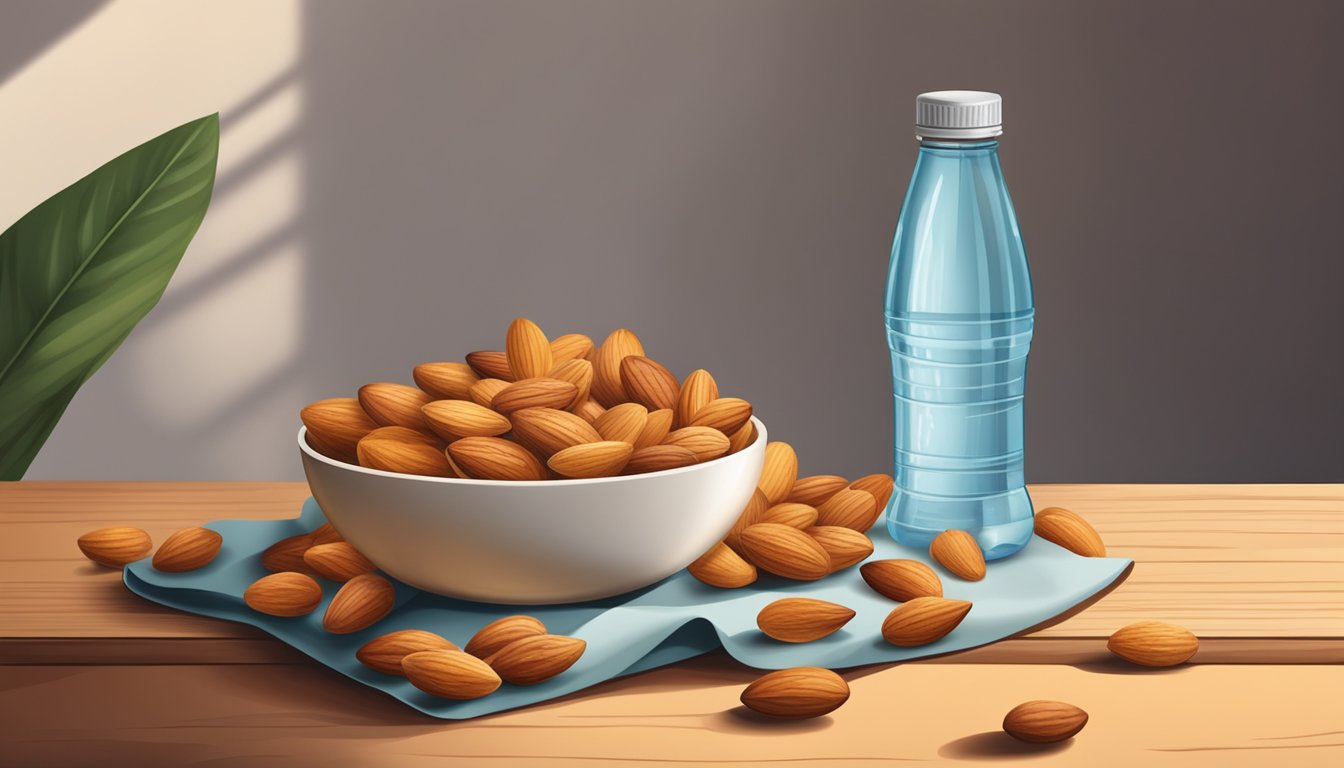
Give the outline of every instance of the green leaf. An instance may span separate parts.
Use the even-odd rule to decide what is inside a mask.
[[[203,218],[211,198],[216,170],[219,130],[217,114],[182,125],[123,154],[42,203],[0,235],[0,481],[21,478],[80,386],[106,361],[161,296]]]

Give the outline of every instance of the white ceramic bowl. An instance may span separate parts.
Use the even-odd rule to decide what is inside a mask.
[[[700,464],[665,471],[612,478],[512,482],[412,476],[367,469],[327,458],[308,447],[302,427],[298,438],[304,469],[314,497],[338,531],[382,570],[411,586],[455,598],[509,604],[550,604],[582,601],[617,595],[652,584],[687,566],[726,534],[754,492],[763,463],[767,429],[753,417],[758,437],[752,444],[737,453]]]

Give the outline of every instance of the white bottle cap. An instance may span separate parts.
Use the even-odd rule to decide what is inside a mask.
[[[951,90],[923,93],[916,98],[916,136],[923,138],[971,139],[991,138],[1002,134],[1002,100],[999,94],[980,91]]]

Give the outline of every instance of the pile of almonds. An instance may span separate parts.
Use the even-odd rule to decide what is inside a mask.
[[[711,460],[745,448],[756,438],[750,402],[736,397],[720,397],[715,379],[704,369],[693,371],[682,382],[666,367],[646,356],[638,336],[624,328],[611,333],[599,347],[583,334],[567,334],[550,341],[540,327],[526,318],[517,318],[508,327],[504,351],[472,351],[463,362],[429,362],[413,368],[414,386],[384,381],[360,387],[357,398],[333,398],[312,403],[300,411],[310,447],[332,459],[377,470],[407,474],[497,480],[529,480],[589,478],[660,471]]]

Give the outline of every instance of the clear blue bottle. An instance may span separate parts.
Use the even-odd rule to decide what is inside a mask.
[[[1026,254],[999,162],[997,137],[1001,132],[1001,101],[997,93],[946,91],[921,95],[917,100],[918,158],[894,238],[886,300],[886,323],[893,368],[895,487],[887,514],[889,532],[899,543],[922,548],[944,529],[963,529],[974,534],[987,560],[1011,556],[1029,541],[1033,531],[1033,507],[1025,486],[1023,465],[1025,376],[1034,320],[1034,304]]]

